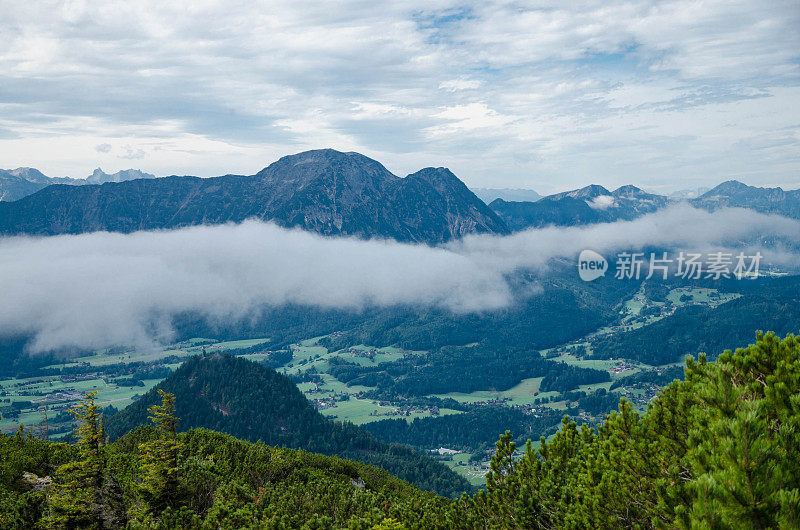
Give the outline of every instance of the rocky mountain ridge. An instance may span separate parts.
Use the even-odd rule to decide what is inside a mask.
[[[404,178],[397,177],[378,162],[360,154],[324,149],[284,157],[252,176],[234,175],[206,178],[179,176],[80,186],[50,186],[18,201],[0,204],[0,234],[51,234],[81,233],[101,230],[127,232],[242,221],[253,218],[274,222],[284,227],[298,227],[325,235],[356,236],[366,238],[388,238],[400,241],[438,244],[472,233],[507,234],[509,230],[501,219],[446,168],[426,168]]]

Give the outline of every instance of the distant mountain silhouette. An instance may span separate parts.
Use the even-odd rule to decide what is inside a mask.
[[[678,200],[681,199],[693,199],[699,197],[711,189],[708,187],[697,187],[699,188],[688,189],[684,189],[672,192],[668,194],[669,198]]]
[[[673,197],[649,193],[631,185],[622,186],[612,192],[601,186],[595,185],[547,196],[535,202],[516,202],[497,199],[489,205],[512,230],[549,226],[571,226],[634,219],[644,214],[651,213],[672,203],[685,200],[694,206],[712,211],[722,207],[741,207],[765,213],[777,214],[793,218],[800,218],[800,190],[785,191],[780,188],[756,188],[733,180],[725,182],[695,198],[689,198],[692,194],[684,192]]]
[[[180,176],[81,186],[52,186],[12,203],[0,203],[0,234],[55,234],[88,232],[102,230],[124,232],[243,221],[250,218],[272,221],[285,227],[299,227],[322,234],[388,238],[410,242],[441,243],[471,233],[509,233],[505,223],[446,168],[427,168],[401,179],[394,175],[378,162],[358,153],[345,153],[326,148],[284,157],[252,176],[228,175],[211,178]]]
[[[149,179],[156,178],[155,175],[147,173],[134,169],[122,170],[112,174],[108,174],[97,168],[90,176],[85,179],[87,184],[102,184],[108,182],[121,182],[138,179]]]
[[[22,167],[11,170],[6,170],[0,169],[0,201],[14,201],[34,193],[52,184],[84,184],[82,180],[66,178],[52,178],[46,176],[36,169],[28,167]]]
[[[478,188],[472,191],[446,168],[425,168],[404,178],[397,177],[378,162],[358,153],[321,149],[285,156],[252,176],[230,175],[208,178],[176,176],[161,178],[133,169],[107,174],[98,168],[87,179],[51,178],[32,168],[0,170],[0,234],[56,234],[89,232],[101,230],[127,232],[242,221],[254,218],[325,234],[438,244],[473,233],[505,234],[510,231],[549,226],[573,226],[633,219],[680,200],[711,211],[723,207],[739,207],[800,219],[800,190],[753,187],[731,179],[698,196],[698,192],[681,192],[667,196],[650,193],[630,184],[611,191],[597,184],[540,198],[534,190]]]
[[[101,184],[107,182],[121,182],[141,178],[155,178],[154,175],[133,169],[119,171],[113,174],[108,174],[97,168],[87,179],[76,179],[65,177],[48,177],[35,168],[21,167],[13,170],[0,170],[0,201],[10,202],[18,200],[34,193],[48,186],[56,184],[63,184],[79,186],[89,184]]]
[[[536,201],[540,199],[541,195],[535,191],[530,189],[504,188],[470,188],[481,200],[488,204],[499,198],[505,201]]]

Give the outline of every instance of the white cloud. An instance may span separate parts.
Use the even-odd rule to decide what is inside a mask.
[[[423,305],[462,311],[491,310],[506,306],[513,298],[505,275],[519,268],[546,271],[551,258],[573,259],[585,248],[604,253],[658,246],[679,249],[705,250],[752,240],[781,239],[800,242],[800,221],[729,208],[710,213],[683,205],[667,209],[633,221],[572,228],[549,228],[520,232],[507,237],[472,236],[440,248],[379,241],[327,238],[301,231],[290,231],[259,222],[129,234],[101,233],[34,238],[22,237],[0,238],[0,335],[26,333],[34,336],[33,349],[39,351],[64,346],[95,348],[118,344],[143,345],[171,338],[171,316],[193,310],[212,319],[225,320],[249,316],[264,305],[299,304],[328,308],[361,308],[366,306]],[[762,248],[766,261],[797,267],[799,257],[776,248]]]
[[[453,92],[463,90],[475,89],[481,86],[481,81],[473,79],[458,78],[460,79],[455,79],[444,81],[439,84],[439,88]]]
[[[443,124],[431,127],[427,131],[432,137],[456,133],[460,133],[490,128],[492,134],[503,134],[502,128],[513,121],[516,117],[503,115],[490,108],[484,103],[472,103],[465,105],[459,105],[452,107],[448,107],[432,116],[447,121]]]
[[[129,146],[125,146],[125,154],[119,155],[118,158],[132,160],[137,160],[144,159],[146,155],[145,151],[142,149]]]
[[[215,318],[244,317],[263,304],[276,305],[290,303],[332,308],[359,308],[366,305],[425,304],[466,311],[501,307],[508,302],[509,293],[499,271],[486,269],[466,257],[445,250],[389,242],[326,238],[306,232],[285,230],[270,224],[247,222],[240,225],[189,228],[175,231],[143,232],[128,235],[104,233],[38,238],[0,238],[0,291],[0,334],[29,332],[36,335],[35,349],[46,349],[61,345],[99,347],[105,344],[140,344],[169,337],[169,316],[182,311],[196,311]],[[153,335],[148,329],[161,329],[161,334]]]
[[[613,196],[609,195],[600,195],[587,202],[587,205],[594,209],[601,210],[607,209],[615,204],[615,200]]]

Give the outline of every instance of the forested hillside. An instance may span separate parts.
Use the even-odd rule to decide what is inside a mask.
[[[0,526],[4,528],[60,527],[65,528],[243,528],[664,528],[797,528],[800,523],[800,470],[796,459],[800,451],[800,341],[791,335],[782,341],[770,332],[748,348],[722,354],[715,363],[703,357],[687,360],[686,381],[675,381],[662,391],[641,416],[625,401],[597,429],[564,420],[560,431],[536,451],[529,442],[520,459],[508,432],[497,443],[485,491],[453,501],[423,492],[372,466],[244,441],[202,429],[178,434],[174,395],[163,392],[148,412],[156,428],[140,428],[108,445],[99,408],[92,393],[74,409],[79,422],[78,441],[74,446],[35,439],[24,432],[0,438]]]
[[[162,423],[157,429],[143,427],[110,444],[102,443],[97,406],[87,402],[81,440],[77,446],[42,441],[25,435],[0,437],[0,525],[4,529],[56,528],[145,528],[180,529],[261,527],[276,528],[370,528],[380,523],[392,524],[396,519],[417,520],[420,527],[443,527],[442,516],[448,500],[417,489],[382,470],[352,461],[241,441],[233,437],[200,428],[177,435]]]
[[[781,282],[764,293],[748,294],[714,308],[701,307],[690,305],[676,310],[674,314],[654,323],[629,332],[598,339],[593,344],[593,358],[627,358],[654,365],[660,365],[680,361],[682,357],[689,354],[696,355],[702,352],[712,355],[746,342],[752,334],[754,329],[773,330],[780,335],[796,331],[800,326],[800,284],[796,281],[792,283]]]
[[[469,483],[444,465],[405,446],[386,444],[353,424],[335,422],[324,417],[314,408],[289,378],[257,363],[223,354],[192,357],[166,379],[124,410],[108,418],[106,425],[107,432],[112,440],[137,427],[147,423],[148,409],[159,402],[159,390],[176,395],[176,413],[181,419],[179,429],[184,430],[200,427],[226,433],[251,442],[259,441],[274,446],[294,448],[356,460],[380,467],[424,489],[448,496],[456,496],[471,489]]]
[[[413,350],[424,350],[450,346],[460,346],[480,342],[491,348],[519,347],[530,350],[552,347],[583,336],[612,321],[618,316],[614,308],[635,293],[641,285],[640,281],[603,278],[591,283],[582,282],[574,272],[572,263],[554,263],[550,271],[540,277],[533,275],[513,278],[513,289],[522,294],[511,307],[491,312],[462,314],[436,309],[400,308],[371,313],[350,329],[321,343],[330,349],[338,349],[357,344],[394,345]]]
[[[416,447],[445,447],[475,453],[481,450],[491,449],[498,436],[509,430],[515,434],[515,438],[523,443],[535,433],[541,433],[548,436],[556,432],[563,413],[558,411],[548,411],[534,416],[513,408],[498,406],[483,406],[456,416],[452,415],[437,417],[417,418],[410,422],[400,419],[386,419],[365,424],[364,428],[379,438],[390,442],[407,444]]]

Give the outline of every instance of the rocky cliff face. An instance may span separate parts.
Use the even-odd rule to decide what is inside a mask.
[[[376,161],[357,153],[344,153],[328,149],[311,151],[284,157],[253,176],[229,175],[204,179],[193,177],[172,177],[82,186],[52,186],[14,203],[0,204],[0,234],[58,234],[106,230],[123,232],[242,221],[249,218],[268,220],[287,227],[299,227],[327,235],[389,238],[407,242],[441,243],[471,233],[507,233],[508,229],[502,220],[449,171],[443,168],[428,168],[404,178],[397,177]]]

